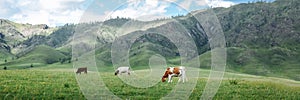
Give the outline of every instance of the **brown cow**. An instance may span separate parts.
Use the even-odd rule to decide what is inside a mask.
[[[165,82],[166,80],[166,78],[168,78],[168,82],[172,82],[172,77],[179,77],[179,78],[178,82],[182,81],[184,83],[186,80],[187,82],[186,73],[185,67],[181,66],[178,67],[171,67],[167,68],[167,69],[164,74],[162,78],[162,82]]]
[[[81,67],[83,68],[78,68],[76,74],[79,74],[77,73],[81,74],[81,72],[85,72],[83,73],[87,74],[87,67]]]

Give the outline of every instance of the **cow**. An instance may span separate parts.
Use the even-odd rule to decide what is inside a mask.
[[[167,77],[168,79],[168,83],[172,82],[172,77],[179,77],[178,83],[179,82],[182,80],[183,84],[186,80],[187,82],[186,73],[185,67],[181,66],[177,66],[179,67],[168,67],[164,74],[162,78],[162,82],[165,82]]]
[[[119,67],[119,69],[118,67],[116,71],[115,69],[115,75],[117,75],[123,73],[128,73],[126,74],[130,75],[130,67]]]
[[[87,67],[81,67],[83,68],[78,68],[76,72],[76,74],[81,74],[81,72],[85,72],[83,73],[87,74]]]

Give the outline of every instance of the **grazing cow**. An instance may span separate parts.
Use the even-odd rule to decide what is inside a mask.
[[[179,77],[178,83],[179,82],[182,80],[183,84],[186,80],[187,82],[186,73],[185,67],[181,66],[178,67],[171,67],[167,68],[167,69],[164,74],[162,78],[162,82],[165,82],[166,80],[166,78],[168,78],[168,82],[172,82],[172,77]]]
[[[126,74],[130,75],[130,67],[120,67],[115,71],[115,75],[117,75],[123,73],[128,73]]]
[[[78,68],[76,74],[79,74],[77,73],[81,74],[81,72],[85,72],[83,73],[87,74],[87,67],[81,67],[83,68]]]

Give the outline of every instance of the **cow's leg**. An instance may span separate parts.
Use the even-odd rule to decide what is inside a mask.
[[[186,75],[185,70],[180,70],[181,75],[180,78],[184,84],[185,80],[186,82]]]
[[[129,67],[127,71],[128,75],[130,75],[130,69]]]
[[[182,76],[179,76],[178,84],[182,79]]]
[[[186,80],[186,75],[184,70],[182,73],[182,77],[181,75],[183,82],[183,84]]]
[[[183,72],[182,75],[183,82],[182,80],[183,84],[186,80],[187,81],[186,75],[184,70]]]
[[[184,78],[187,83],[188,79],[186,76],[186,75],[184,75]]]
[[[185,81],[185,75],[182,75],[181,77],[182,79],[183,84]]]
[[[172,82],[172,75],[168,75],[168,83],[171,82]]]

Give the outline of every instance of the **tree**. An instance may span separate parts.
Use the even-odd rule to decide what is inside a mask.
[[[65,58],[60,58],[60,63],[62,64],[68,59]]]
[[[7,70],[7,67],[6,66],[2,69]]]

